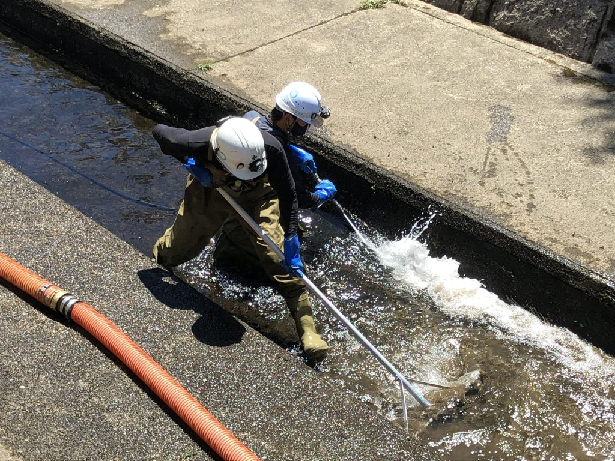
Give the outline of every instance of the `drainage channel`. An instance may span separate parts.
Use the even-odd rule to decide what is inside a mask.
[[[475,279],[459,275],[459,262],[445,255],[432,255],[426,243],[437,216],[426,214],[398,229],[399,238],[364,223],[358,215],[349,215],[365,236],[374,242],[375,251],[369,250],[355,232],[348,232],[338,211],[333,206],[322,211],[302,213],[305,230],[305,255],[310,278],[406,377],[442,385],[443,389],[416,384],[435,409],[429,413],[409,400],[408,428],[422,440],[436,459],[610,459],[615,455],[615,406],[612,384],[615,379],[615,360],[567,329],[551,325],[521,307],[504,302]],[[160,153],[149,133],[155,122],[136,113],[96,87],[72,75],[7,38],[0,35],[0,104],[2,116],[0,158],[41,184],[68,203],[147,255],[156,238],[171,223],[184,186],[185,173]],[[263,281],[262,274],[228,273],[213,268],[207,251],[180,268],[179,276],[225,309],[250,323],[299,359],[294,330],[281,298]],[[319,305],[317,316],[333,352],[316,371],[322,379],[344,388],[395,424],[404,425],[398,384],[325,308]]]

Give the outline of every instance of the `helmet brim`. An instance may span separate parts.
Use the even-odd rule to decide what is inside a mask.
[[[210,137],[210,138],[209,142],[214,152],[215,151],[218,149],[217,136],[219,129],[217,126],[213,131]]]

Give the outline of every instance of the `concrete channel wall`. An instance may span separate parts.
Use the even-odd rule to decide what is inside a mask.
[[[319,172],[334,177],[342,190],[340,200],[352,211],[381,228],[390,222],[392,233],[398,223],[411,222],[428,210],[438,210],[440,217],[430,228],[427,240],[435,256],[447,254],[461,262],[460,274],[482,280],[488,288],[504,299],[533,309],[548,320],[568,328],[610,353],[615,353],[615,339],[609,326],[615,324],[615,289],[612,280],[602,274],[556,254],[515,234],[471,207],[447,201],[371,163],[323,137],[310,137],[308,144],[318,155]],[[6,32],[36,49],[41,50],[73,71],[99,84],[142,112],[158,120],[194,127],[213,122],[221,116],[254,108],[268,110],[212,80],[185,70],[126,40],[51,3],[34,0],[22,0],[18,2],[3,2],[0,6],[0,16]],[[344,194],[345,185],[352,185],[352,194]],[[365,204],[378,204],[370,208]]]
[[[426,2],[451,12],[459,14],[467,19],[487,25],[512,36],[563,54],[572,58],[587,62],[607,72],[615,72],[615,24],[612,19],[615,2],[611,0],[583,0],[572,2],[565,0],[425,0]]]

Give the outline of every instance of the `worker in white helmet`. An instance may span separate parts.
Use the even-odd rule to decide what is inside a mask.
[[[226,222],[235,223],[250,239],[241,243],[250,245],[249,252],[255,255],[259,264],[284,298],[293,317],[306,357],[312,361],[321,361],[326,355],[329,347],[316,331],[307,289],[302,279],[303,264],[300,255],[300,244],[297,236],[298,222],[298,204],[293,180],[283,148],[275,137],[259,129],[245,118],[231,117],[213,126],[191,131],[159,124],[154,128],[153,135],[164,154],[170,155],[182,162],[189,172],[184,198],[173,224],[154,245],[153,254],[156,262],[167,268],[171,268],[198,256]],[[221,187],[233,197],[279,247],[284,249],[285,260],[281,261],[269,247],[234,210],[216,189]]]
[[[304,175],[308,175],[310,180],[314,179],[317,169],[312,155],[302,149],[292,149],[291,139],[296,139],[306,134],[311,126],[321,127],[324,119],[330,117],[330,112],[328,108],[322,105],[322,98],[317,89],[308,83],[297,81],[286,85],[275,97],[276,104],[267,117],[256,111],[248,111],[243,117],[249,119],[262,130],[270,133],[278,139],[284,148],[293,177],[298,198],[299,208],[313,208],[321,205],[335,196],[337,190],[333,183],[327,179],[319,180],[313,191],[308,190]]]
[[[333,183],[327,179],[319,180],[312,192],[306,185],[306,179],[312,182],[317,178],[315,162],[311,154],[291,144],[291,139],[303,136],[312,125],[322,126],[323,118],[330,117],[329,109],[323,105],[320,93],[310,84],[303,82],[294,82],[285,86],[276,96],[276,104],[267,117],[254,110],[242,115],[262,130],[274,136],[284,148],[295,185],[299,208],[308,209],[320,206],[336,194],[336,189]],[[246,261],[256,262],[255,254],[238,253],[238,248],[250,249],[246,243],[249,236],[237,222],[229,222],[224,225],[215,247],[214,260],[218,266],[235,266]]]

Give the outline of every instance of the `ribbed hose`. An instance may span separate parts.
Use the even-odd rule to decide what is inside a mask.
[[[244,445],[210,413],[150,356],[115,325],[95,309],[37,275],[0,252],[0,276],[18,288],[52,309],[62,313],[82,327],[106,347],[128,367],[217,453],[226,461],[241,461],[260,460],[257,456]]]

